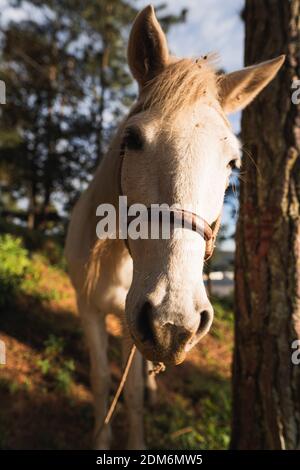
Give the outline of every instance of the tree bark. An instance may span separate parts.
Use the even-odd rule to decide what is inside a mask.
[[[30,161],[32,173],[32,178],[29,184],[28,192],[28,196],[29,204],[28,209],[27,226],[30,230],[34,230],[36,227],[36,221],[37,203],[36,199],[37,197],[37,193],[36,180],[35,176],[36,166],[34,161],[34,157],[32,156]]]
[[[291,347],[293,340],[300,338],[300,135],[300,106],[292,103],[292,81],[299,79],[300,69],[300,0],[247,0],[243,14],[246,28],[245,49],[245,64],[249,65],[275,57],[284,52],[287,56],[286,63],[276,78],[244,113],[242,120],[242,140],[245,150],[242,173],[240,211],[236,239],[235,343],[233,367],[233,411],[231,447],[237,449],[300,449],[300,365],[293,365],[291,358],[293,351]]]

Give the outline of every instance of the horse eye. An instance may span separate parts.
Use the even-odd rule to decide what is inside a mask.
[[[228,163],[227,167],[231,169],[232,170],[237,169],[238,167],[238,161],[237,159],[233,159]]]
[[[139,129],[135,127],[130,127],[125,130],[124,139],[126,147],[130,150],[141,150],[143,147],[143,139],[141,133]]]

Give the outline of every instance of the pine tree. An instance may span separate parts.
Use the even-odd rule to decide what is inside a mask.
[[[239,449],[300,449],[300,367],[292,363],[292,343],[300,337],[300,209],[300,143],[299,139],[300,115],[300,105],[292,102],[292,81],[299,79],[300,63],[300,0],[283,1],[247,0],[244,15],[246,29],[245,60],[247,65],[271,58],[283,53],[287,55],[285,64],[278,76],[244,113],[242,121],[242,141],[253,158],[244,158],[242,168],[244,176],[240,190],[241,196],[239,220],[237,230],[235,322],[235,347],[234,354],[232,447]]]
[[[76,0],[31,0],[31,5],[40,9],[40,19],[12,23],[3,31],[4,43],[2,52],[3,58],[0,70],[1,77],[7,84],[8,103],[4,106],[0,122],[0,166],[4,178],[0,178],[0,187],[16,200],[23,198],[28,201],[28,210],[22,212],[13,210],[11,203],[8,211],[2,210],[2,214],[26,218],[30,228],[51,228],[63,213],[68,210],[106,151],[111,134],[134,97],[135,93],[126,63],[126,40],[130,25],[137,11],[131,2],[120,0],[91,0],[87,2]],[[159,19],[166,29],[185,19],[185,9],[179,16],[166,15]]]

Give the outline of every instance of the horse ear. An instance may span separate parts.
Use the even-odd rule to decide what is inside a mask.
[[[153,6],[149,5],[140,12],[137,16],[132,27],[129,39],[128,48],[128,63],[133,76],[142,87],[147,81],[153,78],[162,71],[169,61],[169,54],[166,37],[161,27],[156,18]]]
[[[282,55],[277,58],[254,65],[232,73],[226,74],[221,76],[219,82],[219,94],[222,107],[226,113],[230,113],[235,112],[244,108],[252,101],[275,76],[285,60],[285,55]]]

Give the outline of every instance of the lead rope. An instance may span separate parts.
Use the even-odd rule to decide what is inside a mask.
[[[108,411],[103,422],[101,424],[95,434],[95,440],[97,439],[104,428],[106,426],[110,423],[111,419],[116,407],[119,398],[121,394],[125,384],[136,350],[136,346],[133,344],[128,357],[119,385]],[[165,370],[165,365],[162,363],[155,363],[152,370],[148,372],[155,375]]]

